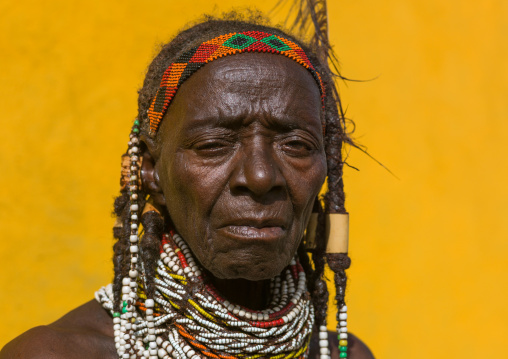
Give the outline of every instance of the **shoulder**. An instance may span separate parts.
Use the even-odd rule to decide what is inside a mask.
[[[33,328],[11,341],[0,352],[0,359],[13,359],[17,358],[30,359],[91,358],[116,358],[116,352],[114,344],[111,318],[96,301],[90,301],[72,311],[57,321],[47,326],[40,326]]]
[[[354,334],[348,333],[348,354],[347,358],[352,359],[375,359],[372,353],[365,343],[356,336]],[[331,359],[340,359],[338,347],[339,342],[337,337],[337,333],[328,331],[328,340],[330,344],[331,355]],[[319,341],[316,330],[311,340],[309,358],[312,359],[319,359]]]
[[[348,333],[348,358],[353,359],[375,359],[371,351],[365,343],[356,336],[354,334]],[[331,351],[331,359],[339,359],[339,353],[338,346],[339,342],[336,333],[329,332],[329,339],[333,344]]]

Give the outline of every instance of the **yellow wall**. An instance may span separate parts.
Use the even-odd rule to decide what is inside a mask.
[[[348,293],[351,331],[359,334],[380,358],[504,358],[508,319],[507,298],[508,202],[506,148],[508,125],[508,2],[501,0],[356,1],[330,1],[331,37],[342,62],[345,76],[376,81],[341,86],[349,116],[357,122],[357,138],[400,179],[394,177],[358,151],[351,151],[348,162],[362,171],[346,170],[347,205],[351,213],[351,254],[353,262]],[[136,91],[157,45],[198,14],[214,7],[228,8],[234,1],[195,0],[192,6],[183,1],[41,1],[0,1],[0,103],[1,113],[0,150],[0,224],[2,239],[0,250],[0,346],[32,326],[53,321],[72,308],[91,298],[95,289],[111,280],[111,201],[118,190],[119,162],[130,124],[136,113]],[[259,8],[267,10],[273,1],[257,1]]]

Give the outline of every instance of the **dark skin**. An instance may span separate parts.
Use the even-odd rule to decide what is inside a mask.
[[[155,164],[155,171],[164,198],[170,198],[165,204],[178,232],[185,238],[196,258],[211,274],[221,291],[236,287],[234,292],[243,293],[235,301],[256,309],[263,306],[268,295],[262,291],[253,296],[246,290],[238,290],[238,285],[248,288],[266,289],[264,282],[278,274],[287,266],[296,252],[312,209],[314,199],[319,192],[326,176],[326,164],[320,115],[321,102],[318,88],[313,78],[303,67],[285,58],[256,54],[245,54],[215,61],[194,74],[181,88],[159,130],[160,145],[144,138]],[[280,77],[281,72],[302,70],[299,77]]]
[[[231,301],[256,309],[264,307],[268,296],[267,280],[282,271],[295,254],[312,209],[313,202],[326,176],[326,162],[321,124],[321,103],[318,88],[313,78],[303,67],[284,57],[267,54],[242,54],[214,61],[201,69],[182,85],[163,121],[156,140],[146,137],[142,138],[147,148],[142,175],[145,187],[150,189],[157,204],[167,207],[175,226],[220,292]],[[94,300],[73,311],[51,325],[32,329],[7,345],[0,354],[0,358],[116,358],[111,317]],[[351,334],[349,358],[358,359],[374,358],[367,347]],[[311,347],[310,357],[318,359],[317,338],[314,334]],[[333,359],[338,359],[336,334],[331,333]]]

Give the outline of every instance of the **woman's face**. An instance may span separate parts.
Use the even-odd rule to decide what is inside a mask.
[[[326,167],[321,120],[321,102],[319,88],[309,72],[291,59],[271,54],[251,53],[231,56],[211,62],[191,76],[179,89],[159,130],[159,150],[154,154],[156,170],[169,213],[178,232],[182,235],[201,264],[218,278],[257,280],[267,279],[279,274],[295,254],[313,206],[313,202],[325,179]]]

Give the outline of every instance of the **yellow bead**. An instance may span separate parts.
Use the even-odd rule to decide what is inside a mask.
[[[343,340],[345,339],[339,341],[339,346],[347,346],[347,340]]]

